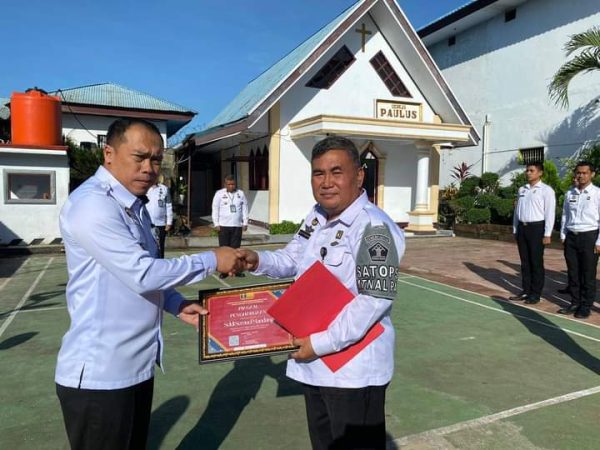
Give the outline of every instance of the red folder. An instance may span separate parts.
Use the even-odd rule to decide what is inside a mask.
[[[354,294],[343,285],[321,262],[317,261],[287,289],[284,293],[267,311],[283,328],[296,337],[305,337],[317,332],[324,331],[346,305],[354,298]],[[334,372],[338,370],[361,351],[385,330],[380,323],[376,323],[361,340],[339,352],[321,357],[322,361]]]

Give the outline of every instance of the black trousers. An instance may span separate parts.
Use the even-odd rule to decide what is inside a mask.
[[[536,297],[540,297],[543,289],[545,274],[543,258],[544,248],[543,242],[544,234],[544,221],[525,225],[521,223],[518,224],[516,237],[521,264],[522,284],[522,289],[524,293]]]
[[[220,226],[220,230],[218,234],[219,246],[228,246],[234,248],[238,248],[241,246],[242,232],[242,227],[228,227]]]
[[[567,232],[564,244],[564,255],[567,265],[568,279],[568,283],[571,293],[572,303],[578,305],[583,305],[591,308],[595,299],[598,256],[595,252],[595,246],[599,231],[594,229],[594,231],[584,232],[576,234],[572,232]]]
[[[384,408],[387,385],[381,386],[371,386],[357,389],[322,387],[307,385],[303,385],[309,432],[313,450],[358,449],[386,449],[385,415]]]
[[[152,402],[154,378],[147,381],[127,388],[112,390],[95,390],[71,388],[56,384],[56,391],[60,402],[69,442],[72,449],[81,450],[145,450],[148,433]]]
[[[158,241],[159,245],[159,248],[160,258],[164,258],[165,246],[166,233],[165,226],[154,226],[155,225],[152,226],[157,234]]]

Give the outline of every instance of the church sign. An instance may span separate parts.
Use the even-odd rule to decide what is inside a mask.
[[[403,121],[422,122],[422,105],[418,103],[412,103],[382,100],[376,100],[376,118],[379,119]]]

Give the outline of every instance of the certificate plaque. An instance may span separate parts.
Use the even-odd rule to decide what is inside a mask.
[[[267,311],[292,283],[281,283],[240,288],[235,288],[216,291],[199,291],[199,299],[203,307],[209,311],[208,315],[201,316],[199,347],[199,364],[250,357],[270,355],[280,353],[287,353],[297,348],[292,343],[292,336],[275,322]]]

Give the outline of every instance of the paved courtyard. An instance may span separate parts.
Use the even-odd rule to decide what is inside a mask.
[[[521,286],[520,265],[517,246],[511,242],[473,239],[457,237],[453,238],[423,238],[407,240],[407,250],[401,266],[403,271],[429,279],[499,299],[508,300],[509,296],[519,292]],[[542,301],[536,305],[526,305],[526,307],[554,313],[562,306],[569,303],[569,296],[560,294],[556,290],[566,287],[566,267],[562,251],[557,248],[546,248],[545,255],[546,279]],[[596,302],[590,317],[584,321],[600,326],[600,304]]]

